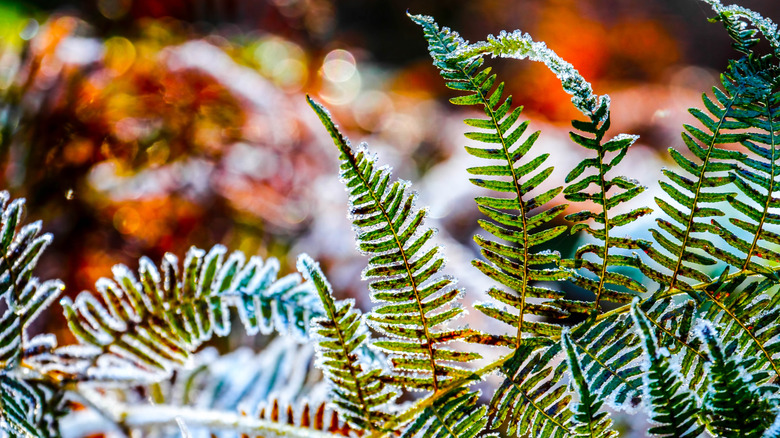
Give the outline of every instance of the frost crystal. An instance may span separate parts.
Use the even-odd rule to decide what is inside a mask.
[[[511,33],[503,31],[497,37],[489,35],[486,42],[479,42],[469,45],[465,44],[451,54],[448,58],[461,60],[481,56],[488,53],[494,56],[531,60],[544,63],[560,80],[565,91],[573,96],[572,101],[576,108],[589,117],[593,117],[601,107],[609,108],[610,101],[608,95],[600,96],[593,93],[592,87],[573,66],[547,47],[545,43],[534,41],[529,34],[517,30]]]

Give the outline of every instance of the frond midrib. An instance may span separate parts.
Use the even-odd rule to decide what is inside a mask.
[[[770,100],[770,96],[765,96],[765,107],[767,111],[767,116],[769,123],[769,127],[770,131],[769,136],[772,142],[770,146],[772,150],[771,167],[767,197],[767,202],[764,203],[762,215],[760,222],[758,223],[757,230],[750,248],[748,252],[743,266],[742,271],[746,270],[757,246],[759,238],[767,217],[771,198],[774,190],[776,166],[776,149],[774,125],[772,116],[772,112]]]
[[[633,389],[631,390],[638,391],[642,389],[635,386],[635,385],[628,381],[615,370],[604,362],[597,356],[592,354],[592,352],[587,348],[583,346],[574,339],[572,339],[572,344],[576,346],[595,362],[601,366],[601,368],[607,370],[610,374],[614,376],[623,382],[627,386]],[[630,307],[630,303],[628,306]]]
[[[599,283],[594,302],[594,310],[598,311],[600,299],[602,293],[605,286],[606,276],[609,257],[609,222],[607,198],[606,194],[607,190],[605,178],[605,173],[603,163],[605,155],[604,148],[599,148],[598,152],[599,164],[599,181],[601,189],[602,201],[602,214],[604,222],[604,257],[601,270],[599,277]],[[598,142],[602,142],[600,138]]]

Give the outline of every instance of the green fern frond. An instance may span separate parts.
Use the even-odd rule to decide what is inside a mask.
[[[572,233],[582,230],[597,242],[585,244],[576,251],[572,267],[583,268],[589,272],[589,276],[578,274],[570,280],[581,287],[594,293],[594,308],[598,310],[601,300],[624,304],[630,301],[634,295],[646,292],[646,287],[638,281],[613,269],[626,266],[647,271],[638,255],[629,256],[628,251],[648,248],[649,242],[615,235],[616,228],[629,224],[653,210],[646,207],[635,208],[619,215],[613,211],[621,205],[632,200],[646,189],[635,181],[623,176],[608,178],[607,173],[617,166],[627,154],[628,149],[639,137],[621,134],[605,142],[603,138],[610,126],[609,99],[603,98],[601,107],[593,114],[590,121],[573,121],[573,126],[585,134],[569,133],[574,142],[588,149],[595,150],[597,156],[583,160],[566,178],[568,185],[564,191],[566,199],[573,202],[591,202],[598,206],[596,211],[584,210],[566,216],[567,220],[577,223],[571,229]],[[596,261],[585,259],[588,254],[596,257]],[[596,172],[585,173],[590,168]]]
[[[639,307],[637,298],[631,305],[631,314],[642,341],[641,343],[647,360],[645,367],[644,382],[644,400],[650,415],[650,420],[656,424],[647,431],[654,436],[674,438],[694,438],[699,436],[704,429],[698,422],[698,402],[687,389],[683,387],[683,381],[680,375],[672,369],[669,360],[669,353],[666,348],[660,347],[651,322]]]
[[[394,382],[405,387],[437,390],[448,381],[470,375],[467,370],[446,363],[461,363],[480,358],[480,354],[445,348],[443,344],[472,335],[472,330],[443,328],[464,311],[456,300],[463,292],[454,288],[455,279],[441,274],[444,261],[440,247],[429,245],[435,230],[422,225],[428,211],[413,207],[417,195],[410,191],[408,183],[399,181],[391,182],[390,168],[378,166],[376,160],[367,150],[354,151],[335,125],[324,108],[309,98],[308,101],[330,134],[341,154],[341,177],[349,191],[350,217],[357,232],[359,250],[371,258],[363,274],[368,281],[372,299],[379,304],[368,316],[369,323],[378,331],[391,338],[376,341],[372,344],[388,353],[395,372],[391,377]]]
[[[490,317],[513,326],[516,330],[516,336],[505,336],[501,343],[519,348],[525,333],[535,336],[558,336],[560,326],[529,319],[529,314],[554,320],[566,317],[573,311],[586,311],[586,304],[564,300],[565,293],[538,285],[538,281],[556,281],[568,278],[570,273],[559,268],[560,253],[537,249],[565,231],[565,226],[550,227],[550,223],[565,209],[564,205],[549,207],[548,203],[561,192],[562,186],[533,194],[548,179],[553,167],[540,168],[550,155],[546,153],[533,157],[529,153],[540,133],[536,132],[521,139],[528,126],[528,121],[517,123],[523,107],[512,107],[512,96],[503,97],[503,82],[495,86],[496,78],[489,68],[482,68],[482,57],[454,58],[468,44],[448,28],[440,28],[431,17],[417,15],[409,17],[422,28],[429,45],[429,53],[449,88],[464,93],[450,101],[458,105],[480,105],[484,111],[486,118],[466,119],[464,123],[480,131],[466,133],[466,138],[489,145],[481,148],[466,147],[467,152],[478,158],[489,160],[491,164],[467,169],[475,185],[500,193],[500,197],[488,196],[475,198],[479,208],[490,220],[479,220],[480,227],[505,243],[474,236],[485,260],[476,260],[472,263],[486,275],[504,286],[491,288],[487,294],[502,304],[482,303],[474,306]]]
[[[767,383],[770,379],[775,380],[780,376],[780,327],[775,323],[780,317],[779,297],[775,290],[777,282],[774,278],[754,279],[744,274],[731,277],[724,271],[721,282],[701,291],[706,300],[699,310],[700,317],[720,326],[724,339],[734,340],[728,344],[730,349],[729,354],[736,354],[745,358],[742,366],[753,375],[753,384],[761,386]],[[687,378],[691,388],[701,394],[706,390],[705,372],[706,361],[694,350],[688,350],[681,362],[681,371]],[[695,349],[701,349],[700,341],[696,337],[690,345]]]
[[[301,283],[300,275],[290,275],[277,280],[279,264],[274,258],[264,262],[258,257],[252,257],[247,261],[242,253],[234,252],[224,261],[226,248],[217,244],[208,253],[195,247],[190,249],[185,257],[183,271],[179,274],[177,257],[169,253],[165,255],[162,264],[162,275],[151,261],[144,257],[139,260],[139,281],[128,267],[121,265],[113,266],[114,279],[101,279],[95,284],[101,299],[86,291],[80,294],[74,303],[66,297],[61,301],[70,329],[87,349],[92,357],[84,369],[65,371],[77,373],[77,377],[100,381],[102,372],[110,373],[105,378],[121,378],[112,373],[113,366],[105,370],[99,366],[102,359],[118,358],[143,370],[169,372],[175,364],[183,364],[194,350],[214,335],[224,336],[230,332],[230,307],[235,307],[248,333],[270,332],[274,327],[278,332],[305,335],[311,318],[322,315],[321,305],[310,285]],[[71,355],[73,347],[65,347]]]
[[[531,345],[530,341],[525,341],[502,366],[502,372],[506,377],[494,394],[489,406],[489,426],[492,431],[503,424],[507,424],[507,433],[511,436],[541,436],[555,438],[568,436],[569,431],[568,427],[572,414],[568,408],[571,398],[564,385],[559,384],[565,374],[566,368],[566,361],[556,363],[555,358],[562,352],[558,343],[540,350],[538,345]]]
[[[779,202],[775,197],[777,172],[778,121],[777,67],[768,65],[769,57],[754,56],[755,33],[745,29],[744,23],[730,20],[730,14],[716,0],[708,1],[719,14],[736,43],[737,49],[747,54],[741,60],[731,62],[721,78],[721,89],[713,88],[713,99],[703,94],[704,110],[690,109],[703,128],[686,125],[683,139],[697,163],[670,149],[671,156],[693,179],[669,170],[663,171],[672,184],[661,182],[662,188],[683,210],[658,197],[655,201],[673,221],[658,219],[658,224],[668,237],[657,230],[652,230],[656,240],[672,257],[651,249],[648,253],[654,260],[671,271],[670,276],[654,278],[663,283],[667,277],[669,287],[687,288],[685,283],[679,285],[678,278],[684,277],[703,282],[711,280],[700,271],[701,266],[714,264],[716,258],[742,271],[767,272],[766,268],[754,260],[759,257],[775,261],[779,259],[777,253],[759,245],[759,240],[774,244],[779,241],[777,233],[766,229],[768,225],[780,224],[777,215],[770,210]],[[728,219],[735,226],[751,234],[746,240],[718,223],[715,218],[724,215],[723,209],[710,205],[728,201],[734,208],[747,216],[750,220]],[[745,254],[741,256],[712,242],[706,233],[718,235],[735,249]],[[752,205],[722,188],[733,181],[746,197],[758,205]],[[735,151],[717,145],[741,142],[747,151]],[[776,27],[767,19],[755,24]],[[737,15],[753,11],[741,10]]]
[[[758,30],[769,43],[777,57],[780,57],[780,32],[777,25],[767,18],[749,9],[735,5],[725,6],[718,0],[701,0],[710,5],[714,11],[718,14],[717,20],[721,20],[726,24],[730,34],[735,39],[737,50],[745,54],[751,53],[750,49],[757,41],[756,34]],[[735,23],[735,20],[742,20],[755,26],[756,30]]]
[[[600,208],[596,212],[585,210],[567,216],[566,219],[577,223],[570,231],[575,232],[582,230],[591,235],[599,243],[585,245],[577,251],[574,263],[564,263],[575,268],[583,268],[591,274],[574,275],[571,281],[595,294],[594,306],[597,310],[601,299],[621,303],[628,303],[635,294],[645,292],[645,287],[639,282],[610,268],[620,266],[630,266],[646,270],[638,256],[626,256],[626,251],[646,248],[650,244],[625,237],[618,237],[611,233],[615,227],[625,225],[650,212],[650,208],[637,208],[621,214],[611,215],[613,209],[631,200],[645,189],[630,178],[620,176],[610,179],[606,174],[620,163],[637,137],[622,134],[604,142],[604,137],[610,125],[610,101],[608,96],[598,96],[593,93],[592,87],[571,64],[561,58],[543,43],[534,41],[529,35],[517,31],[513,33],[502,32],[498,37],[489,36],[487,41],[462,46],[449,55],[451,62],[474,62],[474,56],[490,55],[531,60],[544,63],[561,81],[565,91],[573,96],[572,103],[590,120],[586,121],[573,121],[573,127],[585,134],[570,133],[574,142],[587,149],[596,151],[597,156],[583,160],[566,177],[567,186],[564,192],[566,199],[573,202],[593,202]],[[585,254],[595,255],[600,261],[585,260]],[[594,221],[602,227],[589,226],[588,221]],[[634,293],[627,293],[617,288],[623,288]],[[596,172],[585,174],[590,168]]]
[[[451,390],[422,411],[417,417],[405,430],[400,438],[411,438],[415,437],[428,438],[473,438],[483,430],[487,423],[487,407],[478,405],[479,391],[470,391],[464,387],[460,387]]]
[[[641,365],[642,347],[632,319],[623,312],[613,312],[597,317],[593,316],[570,331],[570,340],[575,348],[579,363],[591,391],[602,396],[613,405],[619,407],[634,407],[639,404],[642,392],[642,369]],[[660,335],[661,344],[676,352],[683,348],[687,352],[690,347],[688,338],[695,313],[692,300],[680,305],[674,305],[672,300],[645,301],[642,306],[646,316]]]
[[[0,193],[0,209],[3,213],[0,217],[0,301],[4,300],[6,304],[4,313],[0,317],[0,371],[15,367],[28,341],[26,330],[30,323],[57,298],[65,287],[60,280],[49,280],[42,283],[32,276],[32,272],[42,252],[51,243],[51,234],[40,234],[42,226],[40,220],[23,226],[21,222],[24,211],[24,198],[11,201],[8,193],[4,191]]]
[[[54,388],[44,383],[22,380],[0,374],[0,411],[3,415],[0,419],[0,428],[14,437],[35,438],[60,438],[58,419],[66,414],[63,399],[64,392],[58,388]]]
[[[702,320],[697,327],[696,333],[706,347],[711,361],[708,367],[708,390],[704,397],[704,417],[708,427],[716,436],[731,437],[759,437],[771,426],[776,405],[767,397],[766,388],[756,387],[741,368],[738,356],[731,355],[727,357],[714,329],[710,322]],[[778,388],[772,388],[776,392]]]
[[[332,289],[318,265],[308,256],[304,254],[298,257],[298,269],[307,281],[310,281],[318,292],[327,316],[313,320],[313,330],[320,338],[318,342],[318,353],[320,364],[333,384],[334,403],[338,406],[341,413],[355,429],[362,430],[375,431],[391,417],[383,408],[397,397],[397,393],[386,387],[380,375],[382,370],[377,368],[369,369],[360,360],[358,354],[359,348],[367,343],[368,333],[360,313],[354,306],[354,300],[335,302],[332,293]]]
[[[591,392],[586,381],[573,345],[568,332],[563,332],[561,342],[566,353],[568,368],[571,375],[571,382],[579,396],[579,401],[573,404],[571,408],[574,413],[571,419],[571,437],[617,437],[617,432],[611,428],[612,420],[606,412],[600,411],[604,401],[600,394]]]

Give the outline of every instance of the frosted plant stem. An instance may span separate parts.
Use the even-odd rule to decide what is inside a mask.
[[[266,434],[277,436],[309,438],[343,438],[338,435],[302,427],[242,415],[232,412],[165,405],[131,406],[111,401],[109,406],[105,406],[112,417],[112,422],[127,428],[141,428],[165,426],[177,427],[182,421],[189,429],[207,428],[211,430],[224,430],[251,435]],[[92,399],[89,405],[105,405],[105,403],[96,403]],[[92,397],[84,395],[88,400]]]

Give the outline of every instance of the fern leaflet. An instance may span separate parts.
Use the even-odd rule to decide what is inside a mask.
[[[650,321],[639,307],[636,299],[632,304],[631,311],[632,317],[642,340],[642,347],[647,358],[644,383],[644,393],[645,401],[650,411],[650,420],[658,425],[650,428],[648,432],[654,436],[676,438],[694,438],[700,435],[703,428],[697,423],[698,403],[682,384],[681,376],[673,370],[669,362],[669,352],[664,348],[660,347]]]
[[[727,358],[713,327],[708,321],[702,320],[697,327],[697,335],[706,346],[711,362],[708,368],[708,390],[703,400],[706,420],[708,427],[716,436],[733,437],[760,437],[771,425],[775,407],[766,395],[767,387],[759,388],[750,384],[751,377],[745,376],[734,356]]]
[[[586,381],[569,334],[565,331],[560,338],[566,354],[569,372],[571,373],[571,380],[576,392],[579,396],[579,402],[574,404],[572,408],[574,412],[572,418],[571,437],[617,437],[617,432],[611,429],[612,421],[606,412],[599,412],[603,404],[603,400],[598,393],[592,393]]]
[[[341,176],[350,193],[350,217],[356,230],[359,249],[371,258],[363,276],[368,279],[373,301],[382,303],[369,314],[368,319],[377,330],[393,339],[377,340],[373,344],[388,353],[395,370],[392,381],[406,387],[438,390],[445,382],[470,374],[464,369],[446,364],[446,362],[467,362],[481,357],[476,353],[464,352],[442,347],[447,342],[468,337],[473,331],[463,329],[449,330],[440,328],[464,311],[455,300],[463,292],[454,288],[455,279],[440,274],[444,261],[439,247],[428,245],[435,231],[422,225],[427,211],[414,209],[415,193],[408,192],[408,184],[397,181],[390,183],[390,170],[385,167],[379,168],[366,149],[355,152],[339,131],[324,108],[309,98],[309,102],[328,131],[341,154]]]
[[[354,309],[354,299],[336,303],[332,294],[332,289],[318,266],[311,258],[304,254],[298,258],[298,268],[306,280],[312,283],[318,292],[324,306],[326,316],[314,320],[314,329],[320,338],[318,342],[318,354],[320,362],[334,386],[335,403],[348,421],[358,430],[374,431],[390,417],[382,408],[396,398],[397,394],[386,387],[380,376],[381,369],[377,368],[370,370],[360,362],[357,352],[367,341],[368,334],[359,310]]]

